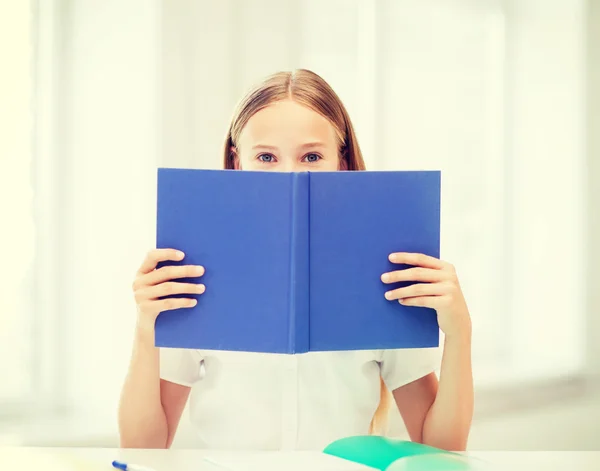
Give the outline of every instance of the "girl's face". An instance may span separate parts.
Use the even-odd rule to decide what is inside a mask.
[[[259,111],[250,118],[240,134],[236,151],[235,169],[288,172],[315,171],[335,171],[343,169],[338,153],[338,142],[334,127],[328,120],[316,112],[291,100],[285,100],[273,104]]]

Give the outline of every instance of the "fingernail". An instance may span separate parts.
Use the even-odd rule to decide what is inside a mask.
[[[185,254],[181,251],[177,251],[177,257],[181,259],[184,258]]]
[[[387,300],[391,299],[392,295],[392,293],[390,292],[386,292],[385,295],[386,299],[389,299]]]
[[[204,273],[204,267],[200,266],[196,266],[194,269],[194,273],[199,274],[199,275]]]
[[[195,306],[197,304],[197,300],[194,299],[190,301],[189,304],[191,306]]]
[[[386,282],[390,280],[390,275],[386,273],[381,276],[381,280],[384,282]]]
[[[205,285],[202,284],[198,286],[200,294],[201,292],[202,294],[205,290]]]
[[[395,261],[397,259],[397,255],[395,253],[391,253],[393,254],[390,254],[388,258],[389,258],[390,261]]]

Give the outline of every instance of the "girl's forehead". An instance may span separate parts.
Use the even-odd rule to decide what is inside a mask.
[[[248,144],[277,145],[278,142],[299,142],[304,143],[308,141],[322,142],[326,144],[335,141],[335,129],[328,120],[313,110],[290,100],[275,103],[255,113],[248,121],[240,135],[240,145]]]

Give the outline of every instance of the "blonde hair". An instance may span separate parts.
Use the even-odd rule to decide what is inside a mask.
[[[360,171],[366,168],[353,126],[347,111],[341,100],[328,83],[316,73],[305,69],[298,69],[291,72],[278,72],[267,77],[255,86],[244,96],[235,109],[226,137],[223,152],[223,169],[235,169],[236,151],[240,135],[250,118],[259,111],[276,102],[290,99],[318,113],[329,121],[335,129],[341,166],[348,171]],[[380,377],[380,400],[371,422],[369,430],[369,434],[385,434],[388,426],[387,422],[392,395]]]
[[[279,72],[267,77],[248,92],[236,108],[225,140],[223,165],[224,169],[235,169],[235,153],[240,135],[249,120],[254,114],[276,102],[290,99],[313,110],[327,119],[335,129],[338,142],[338,150],[340,158],[347,170],[366,170],[362,154],[349,116],[342,102],[334,91],[325,80],[315,73],[305,69],[299,69],[292,72]]]

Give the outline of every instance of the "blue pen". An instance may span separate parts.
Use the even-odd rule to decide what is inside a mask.
[[[123,471],[156,471],[151,468],[138,465],[134,464],[129,464],[121,462],[115,460],[115,461],[112,462],[112,466]]]

